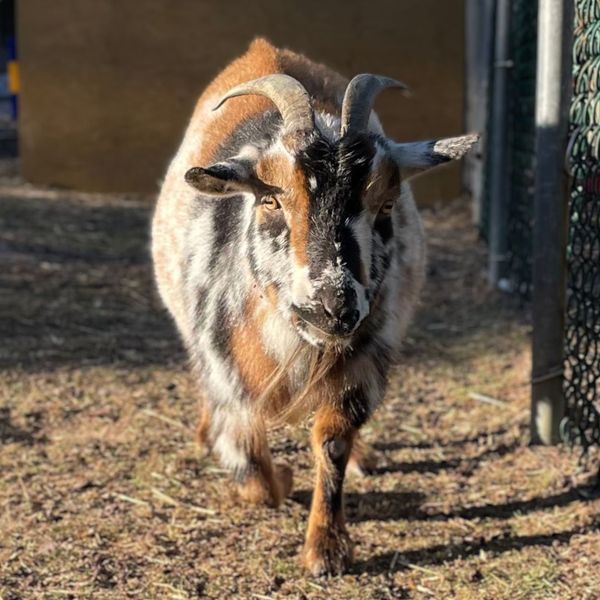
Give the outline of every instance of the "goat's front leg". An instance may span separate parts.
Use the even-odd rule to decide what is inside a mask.
[[[345,472],[358,426],[355,419],[349,418],[345,413],[344,408],[327,405],[320,408],[316,413],[312,436],[312,443],[316,466],[316,480],[309,520],[305,545],[302,556],[305,567],[315,576],[340,574],[348,568],[352,560],[352,544],[345,526],[343,502],[343,484]]]
[[[237,489],[240,499],[251,504],[264,504],[277,508],[290,493],[293,485],[293,477],[291,468],[285,464],[277,465],[273,464],[264,427],[260,424],[255,424],[244,445],[245,455],[245,465],[234,473],[235,478],[238,484]]]

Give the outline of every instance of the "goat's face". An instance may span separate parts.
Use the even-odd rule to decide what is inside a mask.
[[[304,337],[315,343],[349,340],[369,312],[370,303],[381,281],[384,258],[388,250],[386,244],[391,241],[391,206],[401,193],[398,168],[376,141],[367,135],[345,136],[340,140],[331,140],[320,134],[314,134],[311,142],[292,154],[283,148],[258,160],[256,171],[260,179],[283,191],[258,198],[256,212],[258,243],[270,262],[276,261],[281,268],[276,283],[280,297],[290,311],[294,322]],[[279,258],[272,256],[280,247],[281,251]]]
[[[419,170],[454,157],[434,150],[435,142],[396,144],[367,131],[366,122],[358,128],[351,115],[342,116],[341,132],[337,133],[315,120],[304,90],[298,82],[283,74],[257,81],[282,78],[297,114],[290,116],[280,90],[275,94],[271,87],[266,91],[255,83],[227,94],[225,99],[245,93],[262,93],[269,96],[279,108],[283,118],[273,113],[276,125],[274,135],[246,137],[247,143],[237,147],[235,155],[206,168],[196,167],[187,172],[186,180],[203,193],[214,196],[243,196],[253,204],[246,234],[249,263],[258,287],[293,323],[302,336],[314,345],[348,343],[369,312],[372,300],[376,298],[393,251],[394,221],[401,224],[402,218],[392,219],[400,195],[403,169]],[[247,125],[256,133],[256,123]],[[304,99],[304,112],[298,108]]]

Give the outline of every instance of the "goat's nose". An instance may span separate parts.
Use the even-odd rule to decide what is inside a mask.
[[[352,303],[348,306],[348,300],[344,294],[334,290],[332,290],[321,294],[320,298],[326,317],[333,323],[340,326],[343,330],[348,332],[352,330],[358,321],[360,316],[359,312]]]

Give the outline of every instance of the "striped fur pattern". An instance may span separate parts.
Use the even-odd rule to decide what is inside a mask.
[[[335,72],[259,38],[215,79],[199,100],[180,149],[170,165],[154,214],[152,246],[158,289],[185,342],[204,400],[198,434],[232,473],[242,499],[277,506],[292,489],[291,468],[272,463],[266,438],[267,423],[283,416],[290,421],[314,410],[313,446],[318,473],[303,558],[313,574],[341,573],[351,561],[351,545],[343,519],[342,482],[357,433],[384,397],[387,371],[397,358],[399,346],[414,309],[424,277],[425,247],[422,225],[410,191],[376,116],[372,114],[367,131],[340,136],[340,109],[347,81]],[[282,117],[268,99],[254,94],[237,97],[212,110],[232,87],[277,72],[297,78],[311,96],[316,128],[295,151],[282,136]]]

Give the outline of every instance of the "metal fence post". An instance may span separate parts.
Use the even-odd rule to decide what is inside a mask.
[[[489,250],[489,264],[488,277],[491,285],[495,287],[502,276],[503,265],[506,258],[506,202],[508,178],[507,99],[507,70],[510,65],[510,58],[509,54],[510,0],[497,0],[496,9],[496,17],[493,84],[491,136],[493,147],[486,143],[486,152],[493,152],[490,170]]]
[[[467,0],[465,8],[465,68],[466,74],[465,97],[465,117],[466,131],[486,132],[488,107],[494,34],[495,0]],[[482,227],[484,184],[484,156],[486,151],[484,146],[488,139],[485,133],[477,151],[468,153],[463,160],[463,184],[465,189],[471,196],[473,221],[477,226]]]
[[[531,436],[533,443],[551,444],[560,441],[560,424],[565,414],[563,387],[565,280],[567,221],[567,177],[564,166],[568,131],[568,117],[572,83],[571,63],[573,16],[573,0],[539,0],[538,25],[538,61],[536,93],[536,161],[534,206],[533,289],[532,303],[533,323],[532,352],[532,389]]]

